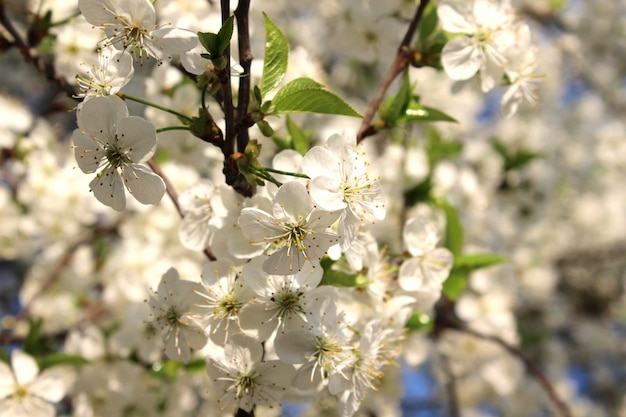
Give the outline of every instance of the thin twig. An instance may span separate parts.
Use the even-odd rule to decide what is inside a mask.
[[[247,128],[240,128],[240,121],[246,119],[250,97],[250,74],[251,64],[253,57],[251,50],[249,28],[249,16],[250,0],[240,0],[234,14],[237,22],[239,61],[243,69],[243,73],[239,80],[239,87],[237,109],[237,147],[238,151],[243,152],[249,141],[249,132]]]
[[[152,159],[147,162],[153,172],[162,178],[165,184],[166,192],[170,198],[177,210],[181,218],[185,216],[180,206],[177,193],[168,178],[153,159]],[[217,259],[209,246],[202,251],[209,260],[213,261]]]
[[[57,75],[53,65],[47,62],[38,54],[33,46],[27,44],[19,33],[15,28],[6,13],[5,5],[5,1],[0,1],[0,24],[4,26],[13,39],[12,45],[17,47],[23,56],[26,62],[30,63],[42,74],[50,81],[54,83],[70,97],[74,98],[76,91],[67,81],[64,77]]]
[[[572,417],[571,411],[567,405],[560,397],[551,381],[533,360],[523,351],[519,348],[509,343],[500,337],[495,335],[485,334],[465,326],[460,326],[457,330],[480,339],[493,342],[499,345],[523,363],[528,371],[542,387],[549,397],[552,403],[561,417]]]
[[[460,411],[459,407],[455,375],[453,373],[450,364],[450,358],[444,354],[439,352],[441,367],[446,379],[444,383],[446,392],[446,404],[449,417],[460,417]]]
[[[368,109],[360,127],[357,137],[357,143],[367,137],[377,132],[372,128],[372,121],[387,91],[396,77],[406,69],[411,61],[411,52],[409,46],[420,22],[429,0],[421,0],[414,16],[397,51],[396,57],[386,75]]]
[[[223,98],[223,105],[225,121],[225,135],[222,150],[225,159],[225,163],[228,163],[228,159],[235,151],[235,126],[234,111],[230,71],[230,46],[227,46],[224,52],[224,58],[226,61],[226,68],[220,71],[219,76]],[[221,0],[221,5],[222,25],[230,16],[230,0]]]

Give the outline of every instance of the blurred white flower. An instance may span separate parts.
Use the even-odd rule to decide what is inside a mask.
[[[162,277],[156,293],[151,295],[149,302],[153,319],[150,323],[159,331],[161,331],[165,345],[164,352],[171,359],[188,362],[191,354],[190,349],[201,349],[207,343],[207,337],[203,329],[190,314],[193,305],[202,300],[196,293],[199,288],[199,284],[189,281],[180,280],[177,270],[171,267]]]
[[[0,362],[0,417],[52,417],[56,414],[54,404],[62,400],[66,393],[67,388],[63,378],[49,370],[39,373],[39,368],[34,358],[16,348],[11,355],[11,368],[3,362]]]

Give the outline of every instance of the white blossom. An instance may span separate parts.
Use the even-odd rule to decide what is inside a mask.
[[[121,50],[127,50],[136,55],[141,60],[145,54],[158,60],[169,59],[174,55],[183,53],[195,47],[199,43],[196,33],[183,29],[157,26],[156,21],[156,12],[151,0],[79,0],[78,4],[81,12],[87,21],[96,27],[103,29],[107,35],[107,39],[103,42],[102,47],[112,46]]]
[[[51,370],[46,370],[40,374],[38,365],[33,357],[15,348],[11,354],[11,369],[5,362],[0,362],[0,417],[53,417],[55,413],[54,403],[60,402],[66,394],[67,387],[63,379]]]
[[[288,275],[301,270],[307,260],[311,261],[314,266],[326,253],[329,248],[338,242],[339,236],[329,228],[340,218],[341,212],[335,211],[328,211],[318,208],[311,199],[304,185],[298,182],[289,182],[282,185],[278,190],[275,197],[272,214],[256,208],[244,208],[241,213],[238,222],[245,236],[249,239],[251,244],[263,246],[269,258],[263,263],[263,269],[270,274]]]
[[[98,171],[97,176],[90,182],[90,187],[97,199],[104,204],[120,211],[126,207],[125,187],[142,204],[157,204],[164,194],[165,188],[163,180],[147,168],[139,164],[150,159],[156,148],[156,131],[152,123],[140,117],[128,115],[128,111],[123,101],[117,96],[106,97],[97,97],[83,103],[77,112],[78,129],[73,131],[74,150],[77,163],[81,170],[88,174]]]
[[[133,77],[134,71],[132,56],[126,51],[116,51],[111,48],[106,48],[98,54],[99,63],[86,70],[86,76],[77,75],[76,78],[80,91],[75,97],[88,99],[93,97],[113,95],[118,93]]]

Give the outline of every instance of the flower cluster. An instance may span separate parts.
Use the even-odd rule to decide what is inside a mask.
[[[382,189],[352,131],[331,136],[326,145],[314,147],[300,159],[301,169],[292,164],[296,172],[305,172],[310,179],[292,178],[243,204],[224,204],[227,194],[206,181],[193,186],[184,195],[195,196],[185,205],[187,212],[181,226],[181,237],[186,246],[203,248],[211,242],[210,234],[229,230],[229,237],[225,243],[228,249],[219,259],[204,265],[200,284],[177,280],[173,269],[164,275],[156,295],[150,301],[154,328],[162,329],[166,355],[173,359],[189,361],[189,347],[199,351],[209,339],[212,349],[205,349],[209,374],[220,391],[219,406],[224,409],[238,408],[249,411],[256,405],[276,406],[292,385],[305,393],[325,390],[336,397],[343,416],[349,417],[358,410],[368,391],[376,388],[387,366],[393,362],[404,333],[404,325],[415,308],[427,313],[441,293],[441,285],[452,265],[452,256],[446,249],[436,248],[438,229],[431,223],[414,216],[406,225],[405,242],[409,251],[398,274],[385,261],[375,242],[362,236],[372,236],[368,228],[374,221],[385,218],[385,201]],[[332,273],[342,273],[353,277],[366,276],[360,290],[376,287],[371,293],[375,311],[365,301],[358,307],[349,302],[357,288],[340,288],[328,285]],[[346,262],[342,270],[337,269],[344,254],[361,253],[360,262]],[[364,240],[374,243],[368,252],[358,251]],[[261,359],[275,351],[273,360]],[[190,232],[195,224],[199,235]],[[204,340],[197,332],[204,331]]]
[[[462,81],[469,80],[478,75],[482,92],[488,92],[497,85],[504,85],[508,87],[501,101],[501,113],[507,118],[515,113],[523,101],[533,103],[537,101],[535,91],[539,76],[535,73],[537,67],[537,47],[532,43],[529,26],[518,20],[509,1],[474,0],[470,1],[452,1],[444,0],[438,5],[437,12],[444,30],[458,36],[446,43],[442,52],[441,61],[446,74],[453,80]]]

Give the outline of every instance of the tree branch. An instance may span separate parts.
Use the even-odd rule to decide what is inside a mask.
[[[240,0],[234,14],[235,14],[237,23],[238,39],[239,62],[243,69],[243,73],[239,80],[239,90],[236,116],[237,118],[237,147],[238,151],[243,152],[249,141],[249,132],[246,126],[242,126],[245,119],[246,119],[250,97],[251,82],[250,77],[250,70],[253,57],[251,50],[249,28],[249,16],[250,0]]]
[[[178,200],[178,196],[176,191],[167,177],[153,159],[150,159],[147,163],[154,173],[161,177],[165,184],[166,192],[170,198],[174,205],[181,218],[184,217],[184,214]],[[209,246],[203,250],[203,252],[209,260],[213,261],[217,259]]]
[[[408,66],[414,53],[408,48],[422,18],[425,9],[430,0],[421,0],[414,16],[397,51],[396,57],[386,75],[369,107],[361,124],[357,137],[357,143],[364,139],[365,137],[370,136],[376,133],[376,129],[372,125],[372,121],[388,89],[397,76],[403,72]]]
[[[4,1],[0,1],[0,24],[4,26],[13,39],[12,46],[17,47],[24,58],[26,62],[30,63],[42,74],[50,81],[56,84],[59,89],[67,93],[72,99],[77,92],[67,81],[64,77],[57,75],[53,63],[47,63],[37,52],[34,46],[27,44],[15,28],[6,13],[5,5]]]

